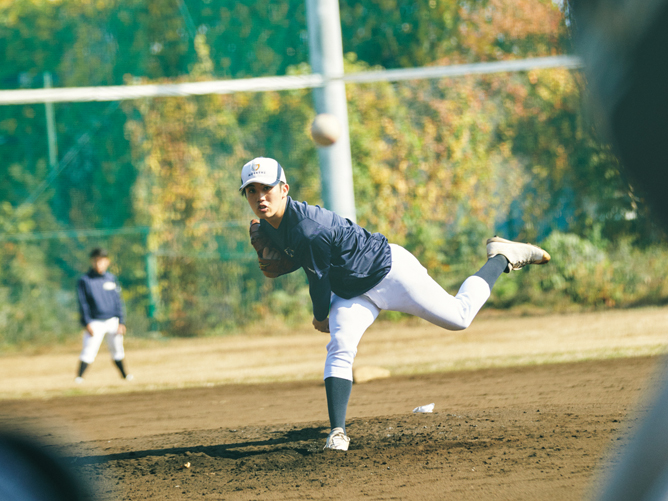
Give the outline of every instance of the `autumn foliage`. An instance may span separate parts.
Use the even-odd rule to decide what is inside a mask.
[[[245,230],[251,212],[237,191],[240,166],[255,156],[273,156],[286,168],[292,197],[321,205],[318,159],[307,130],[315,114],[309,90],[147,99],[123,102],[119,108],[103,104],[66,104],[56,107],[60,150],[76,149],[72,162],[36,201],[18,207],[48,174],[43,105],[0,108],[0,151],[3,155],[0,216],[0,254],[8,266],[0,274],[0,298],[12,316],[36,296],[45,302],[45,310],[58,311],[56,295],[72,310],[72,297],[67,295],[91,245],[101,242],[111,248],[134,322],[148,330],[143,307],[157,299],[155,320],[162,331],[185,336],[224,331],[271,317],[292,324],[307,319],[309,308],[303,273],[268,282],[255,267]],[[452,289],[484,262],[484,239],[495,233],[535,242],[570,232],[606,241],[624,238],[648,244],[657,238],[641,199],[620,175],[614,155],[601,142],[581,108],[584,83],[577,70],[555,69],[408,82],[347,85],[358,222],[413,251],[441,283]],[[12,86],[40,86],[42,71],[54,72],[57,85],[72,86],[175,82],[310,72],[304,2],[184,2],[185,11],[167,0],[139,0],[106,2],[21,0],[0,3],[0,35],[5,61],[0,76]],[[472,63],[564,54],[571,50],[564,15],[552,0],[419,1],[379,0],[364,2],[340,1],[347,73],[383,68]],[[515,278],[492,301],[507,307],[520,301],[541,302],[537,293],[521,295]],[[18,241],[17,233],[79,230],[68,236]],[[581,300],[588,304],[622,304],[625,300],[612,292]],[[68,319],[49,323],[50,332],[75,330],[74,311]],[[578,288],[549,285],[562,279],[542,278],[545,290],[567,295]],[[156,263],[156,284],[147,284],[150,262]],[[35,318],[26,339],[45,328]],[[81,146],[81,133],[92,131],[90,140]],[[20,270],[34,270],[36,279]]]

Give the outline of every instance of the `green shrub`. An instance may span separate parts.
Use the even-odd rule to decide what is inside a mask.
[[[626,307],[638,305],[663,304],[668,297],[668,285],[665,278],[665,271],[668,264],[668,250],[658,245],[642,249],[632,246],[628,239],[612,243],[600,240],[595,243],[576,235],[554,232],[540,245],[552,255],[552,260],[546,266],[533,266],[511,274],[509,278],[502,277],[494,288],[489,304],[494,307],[507,308],[528,303],[544,308],[555,309],[568,308]]]

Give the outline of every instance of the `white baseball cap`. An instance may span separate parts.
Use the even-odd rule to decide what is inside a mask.
[[[284,171],[280,164],[274,159],[262,157],[258,157],[245,164],[242,169],[241,176],[241,186],[238,191],[242,191],[249,183],[258,183],[269,186],[274,186],[281,182],[287,183]]]

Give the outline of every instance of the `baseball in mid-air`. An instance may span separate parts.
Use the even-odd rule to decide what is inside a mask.
[[[335,143],[340,137],[342,130],[341,124],[335,115],[326,113],[321,113],[315,117],[311,126],[311,134],[314,142],[320,146],[329,146]]]

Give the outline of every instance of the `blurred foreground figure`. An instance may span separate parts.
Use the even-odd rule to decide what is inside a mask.
[[[662,224],[664,229],[668,230],[668,94],[668,28],[668,0],[621,0],[613,1],[591,0],[571,0],[569,4],[577,47],[584,60],[593,110],[597,115],[625,168],[625,173],[636,187],[642,189],[654,213]],[[664,378],[664,388],[630,443],[623,452],[619,463],[610,474],[597,499],[608,501],[655,501],[668,499],[668,381]]]
[[[624,174],[646,195],[655,215],[660,219],[664,228],[668,229],[668,198],[665,193],[668,186],[668,68],[666,61],[668,54],[668,0],[570,0],[573,17],[573,29],[577,50],[583,58],[592,108],[625,168]]]
[[[39,444],[27,436],[0,431],[0,499],[10,501],[92,501],[94,498],[89,487],[64,466],[62,459],[46,452],[44,446]]]

